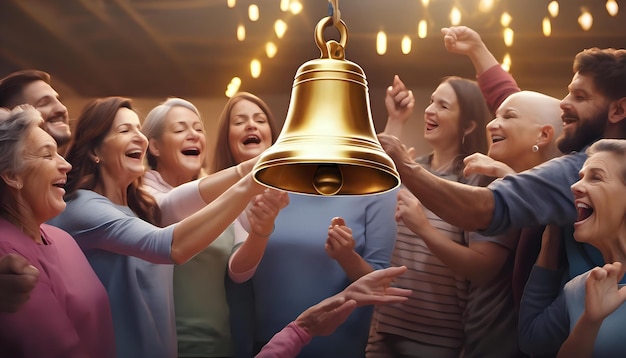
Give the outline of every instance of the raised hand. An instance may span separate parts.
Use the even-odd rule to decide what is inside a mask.
[[[403,188],[398,191],[398,201],[395,216],[396,221],[402,220],[409,229],[417,235],[422,235],[422,230],[430,227],[431,225],[424,212],[424,208],[419,200],[408,190]]]
[[[273,232],[274,226],[274,221],[280,210],[288,205],[289,201],[288,193],[273,189],[266,189],[263,193],[258,195],[252,199],[246,210],[246,215],[249,222],[250,232],[262,237],[268,237]]]
[[[339,261],[341,261],[352,255],[353,255],[356,242],[353,237],[351,228],[347,227],[343,218],[336,217],[331,220],[331,223],[328,229],[328,236],[325,245],[325,249],[329,257]]]
[[[490,177],[499,178],[509,174],[515,174],[515,171],[507,165],[501,162],[495,160],[481,153],[474,153],[464,158],[464,166],[463,175],[467,177],[471,175],[478,174],[485,175]]]
[[[618,284],[624,274],[624,270],[620,262],[616,262],[611,264],[605,264],[602,268],[598,267],[592,269],[585,283],[586,288],[585,301],[585,313],[589,320],[596,321],[602,321],[626,301],[626,286],[619,288]]]

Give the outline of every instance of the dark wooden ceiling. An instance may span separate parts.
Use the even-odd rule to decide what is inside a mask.
[[[240,76],[243,82],[241,89],[262,95],[289,93],[297,69],[303,62],[320,57],[313,36],[316,23],[328,13],[328,0],[302,0],[303,11],[296,15],[279,11],[279,0],[258,0],[260,20],[252,23],[247,17],[248,1],[239,0],[234,8],[228,8],[225,0],[0,0],[0,76],[25,68],[38,68],[49,72],[81,97],[120,95],[134,97],[201,96],[222,96],[232,76]],[[553,35],[546,39],[541,33],[541,21],[547,14],[547,0],[505,1],[494,0],[494,9],[488,13],[477,11],[479,0],[431,0],[427,12],[418,0],[345,0],[339,2],[342,17],[348,28],[346,58],[360,65],[366,73],[370,87],[385,88],[397,72],[411,86],[432,86],[444,75],[474,76],[468,59],[446,53],[438,30],[449,24],[448,13],[455,3],[463,13],[462,23],[478,31],[497,57],[501,58],[507,50],[503,44],[499,15],[505,10],[513,16],[514,46],[508,50],[513,60],[512,72],[523,87],[531,89],[546,86],[565,86],[571,77],[572,58],[577,52],[590,46],[626,48],[626,3],[616,17],[609,16],[602,0],[561,0],[560,15],[552,21]],[[593,28],[587,32],[582,31],[576,21],[583,5],[594,15]],[[386,31],[389,39],[388,53],[382,57],[375,53],[375,35],[380,30]],[[275,39],[272,23],[279,18],[287,22],[288,30],[283,39]],[[260,78],[252,79],[249,74],[249,61],[255,57],[261,60],[263,70]],[[399,43],[403,34],[413,38],[413,51],[408,55],[400,54]],[[417,22],[425,16],[429,21],[429,37],[417,39]],[[272,39],[278,46],[277,56],[271,60],[264,56],[264,43]],[[247,37],[242,43],[235,38],[237,24],[246,25]]]

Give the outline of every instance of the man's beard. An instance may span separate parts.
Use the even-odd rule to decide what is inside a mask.
[[[575,151],[580,151],[586,146],[592,143],[603,136],[607,124],[608,116],[608,109],[591,118],[583,120],[579,118],[575,131],[571,134],[565,131],[557,138],[556,142],[558,147],[561,152],[566,154]]]

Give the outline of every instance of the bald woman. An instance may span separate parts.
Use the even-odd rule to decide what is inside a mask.
[[[555,139],[559,136],[562,129],[561,111],[559,106],[560,100],[541,93],[530,91],[522,91],[512,94],[504,100],[496,112],[496,118],[487,124],[487,133],[490,146],[488,156],[478,153],[466,157],[464,161],[465,165],[464,175],[479,174],[497,178],[529,169],[551,159],[561,155],[556,145]]]

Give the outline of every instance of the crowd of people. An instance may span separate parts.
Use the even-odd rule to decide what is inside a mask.
[[[305,357],[353,358],[418,357],[623,357],[626,353],[626,325],[620,321],[626,311],[626,49],[584,49],[573,58],[573,76],[563,99],[519,88],[474,30],[461,26],[442,29],[444,46],[450,52],[468,57],[475,69],[476,80],[449,75],[435,87],[425,110],[423,138],[433,151],[419,156],[400,139],[416,107],[413,93],[397,75],[386,92],[387,125],[377,138],[401,174],[401,187],[382,194],[361,196],[310,196],[266,188],[255,181],[251,172],[260,154],[275,142],[280,131],[267,104],[253,93],[239,92],[229,99],[219,117],[216,147],[207,148],[203,118],[194,104],[182,98],[167,98],[141,119],[129,98],[112,96],[90,100],[70,127],[68,112],[46,71],[25,70],[6,75],[0,85],[0,357],[255,357],[270,358]]]

